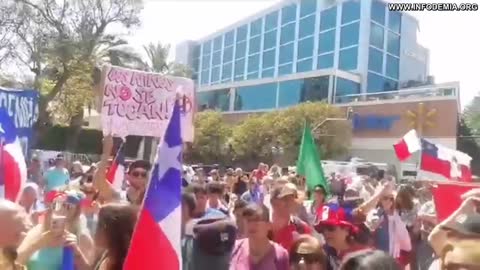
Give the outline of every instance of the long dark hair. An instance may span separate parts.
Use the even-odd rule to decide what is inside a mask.
[[[112,203],[111,204],[107,204],[100,209],[98,216],[98,221],[97,230],[104,234],[106,241],[106,253],[109,259],[108,270],[122,270],[123,264],[129,248],[131,237],[133,233],[137,218],[137,208],[128,204]]]

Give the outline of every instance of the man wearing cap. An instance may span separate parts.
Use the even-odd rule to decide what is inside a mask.
[[[270,200],[272,211],[273,240],[283,246],[285,249],[290,250],[295,240],[302,234],[311,234],[312,230],[308,225],[297,217],[293,215],[294,212],[297,207],[296,203],[297,191],[295,185],[291,183],[277,186],[272,190]]]

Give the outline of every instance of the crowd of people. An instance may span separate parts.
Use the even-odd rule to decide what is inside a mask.
[[[475,189],[465,194],[460,208],[445,220],[438,221],[431,192],[431,182],[419,182],[399,184],[390,175],[363,175],[335,173],[329,176],[326,185],[317,185],[308,191],[305,178],[296,174],[294,166],[285,170],[277,166],[260,163],[257,169],[247,172],[239,168],[214,169],[210,170],[185,168],[181,198],[182,204],[182,269],[187,270],[297,270],[410,269],[429,270],[480,269],[480,191]],[[24,188],[18,203],[0,200],[0,269],[60,270],[65,246],[73,250],[76,270],[120,270],[127,254],[137,217],[150,176],[151,163],[141,160],[131,162],[125,175],[124,189],[116,189],[105,179],[113,146],[113,138],[105,137],[101,161],[88,167],[78,162],[67,164],[62,155],[58,155],[49,168],[42,168],[40,161],[34,157],[29,164],[29,182]]]

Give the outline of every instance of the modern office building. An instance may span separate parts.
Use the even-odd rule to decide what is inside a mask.
[[[192,67],[197,85],[197,102],[200,108],[217,109],[226,112],[247,112],[267,110],[286,107],[308,100],[324,100],[334,103],[341,96],[364,93],[389,91],[410,86],[412,81],[424,82],[429,79],[429,51],[417,43],[418,21],[413,17],[405,13],[389,11],[385,2],[374,0],[329,1],[325,0],[285,0],[272,7],[196,41],[187,41],[177,46],[176,61]]]

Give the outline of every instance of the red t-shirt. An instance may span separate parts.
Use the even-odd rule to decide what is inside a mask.
[[[298,219],[294,220],[296,221],[291,221],[288,225],[275,232],[273,236],[273,241],[279,244],[284,247],[288,252],[292,246],[294,242],[298,237],[299,235],[304,234],[312,234],[313,229],[304,222]]]

